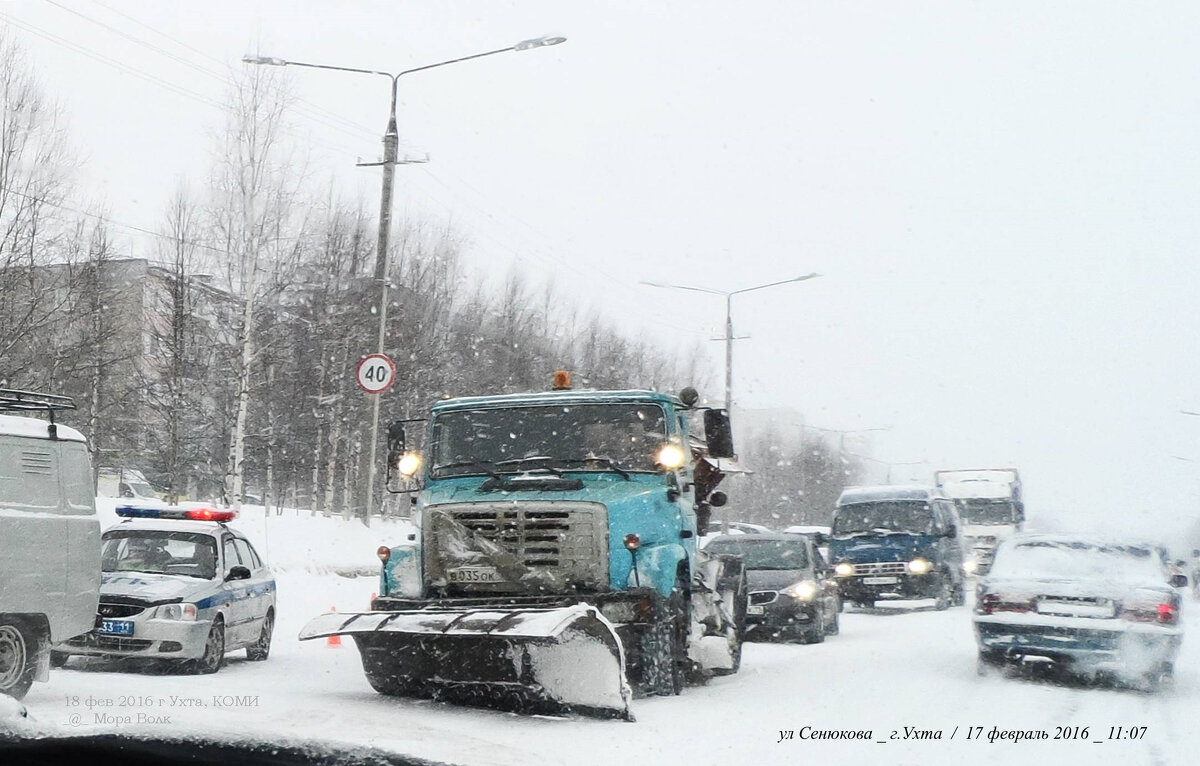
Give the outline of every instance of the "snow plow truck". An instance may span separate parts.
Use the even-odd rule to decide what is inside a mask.
[[[695,389],[685,388],[678,396],[646,390],[571,390],[569,375],[559,372],[552,390],[536,393],[454,398],[438,401],[427,414],[423,450],[410,449],[403,420],[388,427],[388,490],[411,493],[416,531],[406,543],[377,550],[382,563],[379,591],[368,613],[329,613],[313,619],[301,632],[301,640],[344,634],[355,640],[369,684],[380,693],[539,714],[576,714],[632,720],[631,697],[679,694],[687,683],[738,672],[748,596],[743,562],[736,556],[706,555],[697,545],[715,506],[725,505],[725,494],[714,489],[728,471],[736,470],[729,419],[723,410],[700,407]],[[703,422],[703,437],[691,433],[692,420]]]

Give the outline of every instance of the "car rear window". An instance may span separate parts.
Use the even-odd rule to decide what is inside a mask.
[[[1035,541],[1000,547],[991,570],[991,576],[998,577],[1041,579],[1098,580],[1125,582],[1156,582],[1164,580],[1158,561],[1148,550],[1117,546],[1106,546],[1060,541]]]

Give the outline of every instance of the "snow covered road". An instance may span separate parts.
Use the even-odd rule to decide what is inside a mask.
[[[1189,628],[1175,683],[1158,694],[1054,684],[1042,679],[977,678],[968,609],[843,614],[842,633],[820,645],[749,644],[741,674],[686,691],[682,697],[636,700],[636,723],[526,717],[379,696],[366,684],[352,641],[333,649],[320,640],[302,644],[294,639],[303,622],[335,605],[342,612],[366,608],[375,579],[294,573],[279,576],[280,615],[272,657],[265,663],[247,663],[240,652],[215,676],[156,675],[144,672],[114,672],[112,666],[75,661],[32,689],[25,703],[40,723],[61,734],[104,730],[219,733],[265,739],[314,740],[377,746],[432,760],[469,764],[724,764],[735,763],[790,764],[803,762],[921,764],[1116,761],[1132,764],[1192,763],[1200,741],[1200,604],[1189,600],[1185,621]],[[1039,741],[988,740],[993,731],[1071,733],[1080,738]],[[870,731],[866,740],[833,741],[804,738],[815,730]],[[1147,727],[1139,739],[1110,739],[1110,727]]]

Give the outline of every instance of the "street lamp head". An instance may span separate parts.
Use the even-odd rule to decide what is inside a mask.
[[[545,36],[522,41],[513,46],[513,50],[518,51],[528,50],[540,47],[544,47],[556,45],[565,42],[567,38],[560,36]]]
[[[242,57],[242,62],[247,64],[277,66],[286,66],[288,62],[282,58],[258,56],[247,54]]]

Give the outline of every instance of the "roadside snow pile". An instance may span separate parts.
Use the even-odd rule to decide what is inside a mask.
[[[358,520],[346,521],[339,516],[326,517],[303,510],[285,509],[282,515],[266,514],[263,506],[245,505],[231,525],[246,535],[275,572],[309,572],[318,574],[335,573],[349,576],[360,575],[372,576],[378,574],[380,563],[375,553],[381,545],[393,546],[407,542],[409,534],[416,530],[407,520],[387,520],[373,519],[369,529]],[[120,521],[114,510],[121,500],[110,498],[97,498],[96,502],[102,528],[106,529]]]

